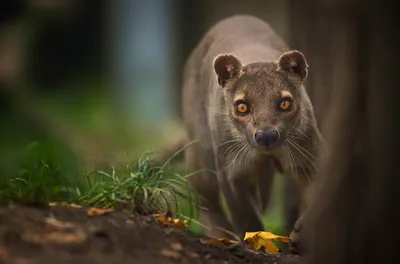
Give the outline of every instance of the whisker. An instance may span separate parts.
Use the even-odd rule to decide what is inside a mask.
[[[224,142],[217,146],[217,148],[218,148],[226,144],[234,142],[238,142],[242,140],[240,139],[234,139],[232,140],[231,140]]]
[[[308,181],[311,182],[310,180],[310,176],[309,175],[301,163],[297,163],[301,168],[306,176]],[[298,179],[298,175],[296,174],[297,179]],[[295,155],[294,157],[293,155],[294,159],[296,159]]]
[[[239,166],[240,164],[241,166],[244,161],[246,150],[248,145],[246,142],[240,150],[239,162]]]
[[[293,129],[300,133],[300,134],[305,136],[307,135],[303,133],[305,132],[303,132],[296,127],[294,125]]]
[[[225,157],[231,155],[229,154],[231,153],[241,145],[241,141],[237,141],[239,142],[236,142],[230,146],[225,150],[223,154],[224,156]],[[228,154],[225,156],[226,152]]]
[[[293,177],[295,178],[297,185],[298,183],[298,177],[296,161],[294,154],[290,147],[287,145],[286,145],[287,147],[290,160],[290,166],[293,173]]]
[[[238,142],[236,143],[232,146],[230,146],[226,151],[229,149],[231,150],[227,153],[226,157],[234,156],[236,152],[236,155],[239,148],[240,149],[242,145],[242,142]],[[235,157],[234,158],[235,160]]]
[[[315,160],[315,156],[311,154],[311,153],[296,142],[291,140],[290,141],[294,144],[300,149],[310,156],[312,158]]]
[[[234,164],[239,155],[242,148],[245,147],[246,142],[242,142],[242,143],[238,148],[238,150],[233,160],[232,161],[227,167],[228,168],[233,164]]]
[[[291,132],[287,135],[287,137],[299,140],[303,140],[307,138],[302,135]]]
[[[251,154],[252,149],[250,145],[247,145],[247,149],[245,163],[246,168],[248,167],[249,161],[249,157]]]
[[[240,153],[241,151],[239,158],[239,162],[238,162],[241,167],[243,162],[244,162],[245,154],[247,148],[247,144],[246,144],[241,148]]]
[[[243,165],[246,169],[247,167],[247,156],[249,149],[249,145],[247,144],[246,143],[245,147],[242,152],[244,153],[241,156],[241,163],[245,163]]]
[[[300,146],[291,140],[287,138],[287,142],[293,146],[309,163],[316,169],[316,167],[314,163],[309,157],[305,155],[303,151],[302,151]],[[311,155],[310,153],[309,155]]]

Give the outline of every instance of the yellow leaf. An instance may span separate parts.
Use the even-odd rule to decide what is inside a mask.
[[[186,227],[186,223],[187,221],[185,220],[183,221],[179,219],[173,219],[173,223],[176,228],[183,229]]]
[[[168,217],[163,216],[159,216],[157,217],[156,218],[156,219],[165,225],[168,225],[169,224],[169,220]]]
[[[173,219],[169,216],[168,215],[170,214],[153,214],[153,218],[154,217],[159,221],[165,225],[172,226],[173,226],[180,229],[185,229],[187,221],[185,220],[183,221],[177,218]]]
[[[258,232],[246,232],[244,239],[244,240],[248,242],[250,247],[255,250],[259,249],[263,246],[266,251],[270,253],[279,253],[279,249],[273,242],[273,240],[286,243],[289,243],[289,238],[285,236],[281,236],[275,235],[270,232],[266,232],[260,231]]]

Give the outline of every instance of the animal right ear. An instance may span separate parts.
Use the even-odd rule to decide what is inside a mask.
[[[217,76],[218,81],[219,85],[223,87],[228,79],[229,79],[238,75],[241,71],[243,67],[243,66],[239,59],[235,56],[231,54],[221,54],[217,56],[216,56],[214,60],[213,65],[214,71]]]
[[[301,81],[303,81],[307,78],[308,72],[308,65],[305,56],[300,52],[296,50],[292,50],[284,53],[280,56],[278,63],[280,69],[294,75],[299,77]]]

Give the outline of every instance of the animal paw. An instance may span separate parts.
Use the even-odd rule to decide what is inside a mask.
[[[289,239],[290,240],[289,245],[289,249],[292,254],[296,254],[301,255],[302,253],[301,241],[301,237],[300,235],[303,228],[303,224],[302,217],[300,217],[296,222],[292,231],[290,234]]]

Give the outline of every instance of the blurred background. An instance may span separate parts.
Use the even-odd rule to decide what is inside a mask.
[[[311,66],[307,85],[311,98],[320,96],[326,90],[313,88],[324,86],[328,91],[329,82],[323,83],[324,76],[315,73],[329,56],[335,55],[324,49],[324,43],[331,42],[333,37],[325,35],[336,28],[335,24],[324,23],[329,19],[341,22],[343,8],[353,8],[344,1],[327,1],[265,0],[205,0],[199,1],[177,0],[113,0],[1,0],[0,8],[0,177],[13,177],[21,173],[21,166],[28,160],[27,151],[40,145],[40,160],[56,158],[60,168],[68,175],[79,175],[91,170],[134,159],[146,150],[155,149],[167,142],[178,138],[182,131],[180,120],[180,91],[182,71],[185,60],[207,29],[221,19],[236,14],[251,14],[266,20],[291,47],[304,52]],[[281,195],[283,191],[282,179],[278,177],[272,203],[269,209],[269,223],[281,225]],[[316,105],[318,120],[322,116],[324,107]],[[338,30],[345,28],[345,24],[340,24]],[[328,71],[330,66],[325,64],[324,70]]]
[[[56,140],[81,156],[86,156],[91,167],[91,156],[118,155],[121,149],[135,153],[151,147],[155,147],[180,133],[180,88],[183,65],[188,55],[208,28],[221,19],[239,13],[253,14],[267,20],[284,39],[288,41],[288,1],[196,1],[150,0],[146,1],[126,0],[111,1],[49,0],[2,0],[0,8],[0,66],[2,133],[2,156],[10,159],[18,144],[22,145],[40,136]],[[8,161],[1,164],[11,165]]]

